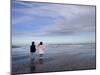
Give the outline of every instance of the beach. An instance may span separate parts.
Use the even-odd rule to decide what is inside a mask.
[[[46,45],[46,47],[45,54],[43,59],[39,59],[38,50],[32,55],[31,53],[30,55],[30,47],[29,45],[17,47],[12,48],[11,53],[11,68],[12,74],[17,74],[38,73],[52,72],[65,71],[83,70],[95,69],[96,67],[96,56],[95,43],[87,43],[83,44],[81,43],[79,44],[50,44]]]

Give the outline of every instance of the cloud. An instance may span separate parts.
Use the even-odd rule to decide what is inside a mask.
[[[30,16],[23,16],[21,17],[17,17],[19,18],[12,19],[12,24],[14,24],[12,25],[21,23],[26,22],[32,22],[30,21],[35,20]]]
[[[95,11],[95,7],[91,6],[81,6],[73,5],[75,6],[71,5],[72,6],[68,5],[69,6],[69,10],[68,11],[65,7],[64,9],[66,10],[63,10],[63,9],[58,12],[62,12],[58,14],[61,15],[65,18],[59,21],[56,21],[54,25],[56,25],[50,29],[47,30],[47,34],[60,35],[64,35],[73,34],[77,32],[95,32],[95,13],[96,15]]]
[[[14,7],[13,10],[13,12],[20,13],[18,14],[23,14],[23,15],[19,17],[15,17],[13,21],[14,25],[15,24],[23,22],[32,22],[35,18],[36,20],[36,16],[48,17],[53,19],[53,23],[48,25],[47,29],[43,30],[46,32],[42,32],[42,33],[38,35],[64,35],[73,34],[77,32],[94,32],[95,30],[95,6],[88,6],[76,5],[58,4],[42,3],[32,2],[34,3],[30,2],[22,2],[18,1],[20,2],[15,1],[15,5],[16,3],[27,7],[18,8]],[[46,23],[46,21],[43,22]]]
[[[17,0],[12,2],[14,2],[14,4],[24,5],[22,6],[28,7],[32,7],[33,5],[31,3],[19,1]]]

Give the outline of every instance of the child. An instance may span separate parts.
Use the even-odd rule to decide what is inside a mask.
[[[34,52],[35,54],[36,49],[35,44],[33,41],[32,44],[30,47],[31,57],[33,54]]]
[[[40,42],[38,46],[39,53],[40,59],[43,58],[44,53],[45,49],[45,45],[44,47],[43,42]]]

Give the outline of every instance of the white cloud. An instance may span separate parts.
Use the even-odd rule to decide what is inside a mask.
[[[12,24],[14,24],[12,25],[21,23],[26,22],[32,22],[30,21],[34,20],[34,18],[30,16],[20,16],[22,17],[18,17],[14,19],[12,19]]]
[[[48,30],[48,33],[54,34],[58,35],[56,34],[66,34],[78,32],[94,32],[95,30],[95,7],[91,6],[76,6],[78,5],[72,6],[74,5],[70,6],[69,4],[70,9],[69,7],[69,10],[66,10],[64,7],[65,10],[62,11],[61,9],[60,12],[61,12],[60,15],[63,15],[64,19],[60,20],[61,21],[56,21],[54,25],[56,26]]]
[[[34,19],[34,15],[41,16],[48,16],[54,18],[58,18],[60,19],[55,19],[53,24],[51,25],[51,29],[50,27],[47,29],[45,34],[61,34],[79,32],[94,32],[95,30],[95,7],[93,6],[88,6],[74,5],[56,4],[40,3],[32,2],[34,3],[30,2],[32,3],[28,2],[30,3],[24,2],[16,2],[22,5],[28,6],[30,8],[14,8],[13,11],[16,12],[22,13],[22,14],[27,16],[23,17],[23,16],[16,19],[17,20],[13,22],[15,23],[24,22],[28,20]],[[37,5],[39,7],[34,7]],[[25,18],[26,17],[28,18]]]

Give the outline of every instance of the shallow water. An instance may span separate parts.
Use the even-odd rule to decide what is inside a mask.
[[[11,62],[12,66],[12,73],[18,74],[29,73],[36,73],[47,72],[64,71],[79,70],[90,69],[94,69],[96,68],[95,49],[95,44],[93,43],[89,44],[56,44],[46,45],[46,48],[44,58],[40,60],[39,58],[38,51],[38,49],[32,56],[30,53],[30,47],[28,46],[24,46],[17,48],[12,48],[12,64]]]

